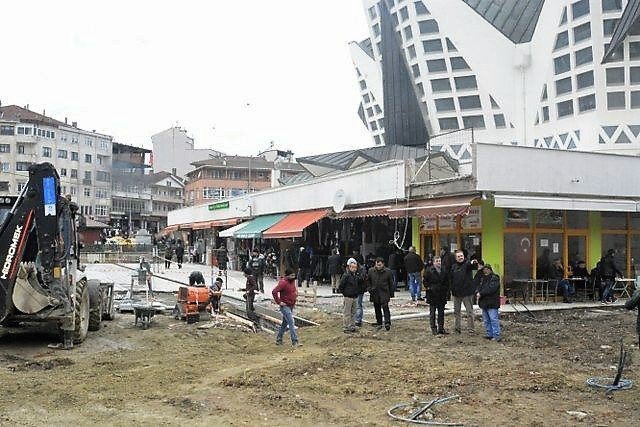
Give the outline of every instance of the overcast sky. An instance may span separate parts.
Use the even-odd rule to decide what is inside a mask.
[[[368,37],[361,0],[299,0],[121,1],[22,0],[14,2],[3,2],[0,34],[4,48],[0,70],[0,100],[3,105],[17,104],[62,120],[77,121],[79,127],[112,135],[117,142],[149,147],[151,135],[178,123],[194,137],[198,148],[214,148],[230,154],[257,154],[273,140],[278,148],[290,148],[299,156],[373,145],[372,141],[357,114],[359,94],[355,71],[349,53],[348,42]]]

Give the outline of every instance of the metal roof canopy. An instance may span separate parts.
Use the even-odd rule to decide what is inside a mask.
[[[274,215],[269,215],[258,217],[246,223],[246,225],[233,233],[233,237],[242,239],[261,238],[262,236],[262,232],[277,223],[284,218],[287,214],[272,214]]]
[[[330,212],[326,209],[320,209],[322,210],[307,211],[291,213],[286,215],[286,217],[271,227],[262,234],[262,238],[289,238],[302,237],[303,231],[304,229],[325,217]]]
[[[474,199],[479,198],[478,194],[450,197],[446,197],[435,199],[431,199],[413,202],[406,207],[389,209],[389,218],[402,218],[406,216],[419,216],[432,218],[439,217],[454,217],[458,215],[466,215],[470,209],[471,203]]]
[[[234,237],[234,233],[239,230],[240,230],[249,224],[251,222],[244,222],[239,224],[222,231],[217,235],[220,237],[226,238],[230,237]]]

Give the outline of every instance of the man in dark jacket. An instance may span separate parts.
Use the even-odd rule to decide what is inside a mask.
[[[392,274],[393,280],[393,289],[394,294],[397,289],[398,277],[398,270],[400,269],[401,259],[396,250],[393,250],[389,256],[388,264],[387,265]]]
[[[217,258],[219,274],[220,274],[227,269],[228,257],[228,253],[226,248],[225,245],[221,245],[216,251],[217,252],[216,256]]]
[[[478,304],[482,310],[483,319],[486,332],[485,338],[500,342],[501,338],[501,333],[499,309],[500,305],[500,283],[499,276],[493,273],[492,268],[490,264],[485,264],[482,269],[476,274],[481,275],[478,288],[476,290],[476,297]]]
[[[601,269],[601,278],[604,283],[604,289],[602,293],[601,302],[604,304],[616,301],[613,295],[613,290],[615,282],[615,278],[618,277],[622,278],[624,275],[617,266],[614,259],[615,249],[609,249],[605,255],[600,261]]]
[[[461,306],[464,304],[467,317],[467,321],[469,333],[474,333],[473,297],[475,292],[473,284],[472,270],[477,268],[477,260],[468,261],[461,250],[455,251],[455,260],[448,273],[451,284],[451,290],[453,298],[455,322],[454,329],[456,333],[461,333]]]
[[[264,294],[264,283],[263,279],[264,275],[265,265],[264,257],[262,256],[257,248],[253,248],[251,257],[247,263],[247,267],[251,269],[255,278],[257,282],[259,292]]]
[[[384,315],[384,326],[387,331],[390,330],[391,322],[390,318],[389,303],[390,299],[393,295],[393,278],[390,270],[384,266],[384,259],[380,257],[376,257],[374,267],[370,268],[366,280],[371,302],[373,302],[375,312],[377,329],[382,329],[383,313]]]
[[[343,274],[342,261],[341,257],[338,253],[338,249],[332,249],[332,254],[328,257],[327,264],[328,272],[331,278],[332,292],[333,294],[338,293],[338,286],[340,279],[342,272]]]
[[[257,289],[257,283],[252,271],[249,267],[244,269],[244,274],[246,278],[245,296],[246,302],[246,309],[247,315],[249,319],[255,321],[256,317],[255,313],[254,306],[255,293]]]
[[[430,308],[430,324],[433,335],[440,334],[448,334],[444,328],[444,312],[449,292],[448,280],[446,276],[446,272],[442,270],[442,258],[436,255],[432,260],[432,266],[425,271],[424,278],[424,282],[427,294],[427,298]],[[436,324],[436,310],[437,312],[437,327]]]
[[[636,330],[638,334],[639,339],[638,343],[640,348],[640,288],[635,290],[631,297],[625,304],[625,308],[629,310],[638,309],[637,321],[636,326]]]
[[[407,272],[408,280],[408,285],[411,295],[412,301],[422,300],[421,293],[421,272],[424,268],[424,264],[422,259],[416,252],[415,248],[413,246],[408,248],[408,252],[404,259],[405,268]]]
[[[338,290],[343,296],[344,306],[343,317],[345,333],[351,333],[356,331],[355,319],[356,313],[358,295],[362,294],[365,288],[364,283],[364,278],[358,267],[358,263],[355,259],[351,258],[347,261],[347,270],[341,278]]]
[[[306,286],[308,287],[308,281],[310,277],[311,258],[309,253],[304,247],[300,247],[299,252],[297,263],[298,267],[298,276],[297,274],[298,282],[298,287],[302,287],[302,283],[306,281],[307,282]]]
[[[175,249],[176,261],[179,269],[183,268],[182,267],[183,260],[184,256],[184,250],[185,250],[181,240],[177,240],[177,245]]]

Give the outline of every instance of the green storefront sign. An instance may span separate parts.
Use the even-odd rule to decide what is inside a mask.
[[[208,205],[208,210],[210,211],[229,208],[229,202],[227,201],[223,202],[220,202],[213,204]]]

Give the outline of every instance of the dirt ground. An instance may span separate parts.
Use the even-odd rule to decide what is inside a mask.
[[[358,334],[343,334],[338,317],[317,311],[298,310],[300,314],[319,322],[322,326],[300,328],[301,349],[274,345],[274,336],[263,332],[255,334],[226,322],[206,330],[174,320],[171,316],[156,316],[147,331],[133,325],[133,315],[120,315],[72,351],[49,350],[45,345],[56,337],[27,328],[0,331],[0,425],[278,425],[401,425],[386,415],[392,405],[456,395],[460,398],[435,407],[432,413],[438,421],[458,422],[468,425],[640,425],[640,372],[634,313],[612,307],[538,314],[535,322],[517,316],[503,317],[504,338],[501,344],[484,340],[480,323],[476,325],[477,335],[431,336],[424,319],[396,321],[388,333],[365,325]],[[589,388],[584,382],[590,377],[613,377],[621,337],[631,352],[623,376],[637,382],[631,390],[610,393]],[[454,320],[448,315],[447,326]]]

